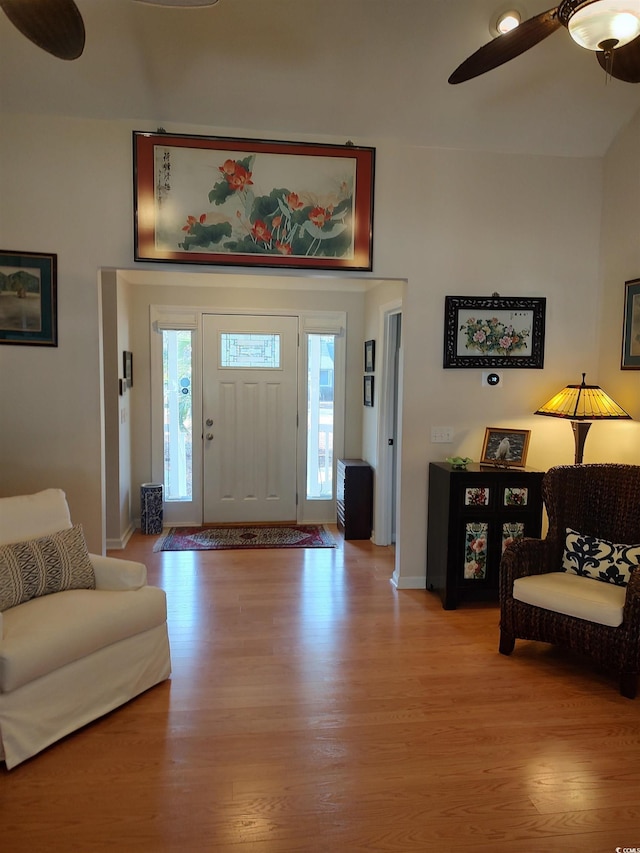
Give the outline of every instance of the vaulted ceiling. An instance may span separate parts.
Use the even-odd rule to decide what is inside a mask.
[[[182,10],[145,5],[128,0],[76,0],[85,22],[87,37],[84,54],[72,63],[57,59],[32,46],[0,12],[0,111],[10,113],[27,113],[141,121],[179,133],[193,125],[236,133],[247,130],[278,138],[331,137],[367,144],[369,140],[399,140],[407,145],[571,156],[599,156],[640,107],[640,86],[607,79],[593,55],[574,44],[564,28],[516,59],[476,79],[451,87],[446,78],[462,60],[490,39],[489,22],[506,3],[494,0],[220,0],[214,7]],[[549,0],[514,0],[526,18],[550,7]]]

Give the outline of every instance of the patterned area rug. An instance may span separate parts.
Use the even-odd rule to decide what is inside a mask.
[[[276,526],[227,526],[205,527],[173,527],[157,541],[153,551],[177,551],[235,549],[245,548],[254,549],[281,548],[327,548],[336,547],[336,543],[329,532],[321,525],[280,525]]]

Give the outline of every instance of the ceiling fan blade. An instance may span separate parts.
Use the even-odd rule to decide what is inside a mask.
[[[479,49],[461,64],[450,76],[448,82],[454,84],[466,81],[489,71],[515,58],[546,38],[563,25],[557,15],[557,7],[532,17],[525,21],[513,30],[497,37]]]
[[[18,30],[37,46],[59,58],[69,60],[77,59],[83,52],[85,41],[85,30],[81,14],[73,0],[0,0],[0,7]]]
[[[174,7],[189,8],[202,7],[215,5],[219,0],[136,0],[136,2],[145,3],[149,5],[154,5]]]
[[[610,61],[606,52],[597,51],[597,58],[601,67],[613,77],[622,81],[630,83],[640,83],[640,36],[638,38],[620,48],[613,50],[613,54]]]

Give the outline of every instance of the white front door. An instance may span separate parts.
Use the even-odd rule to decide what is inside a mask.
[[[296,521],[296,474],[298,317],[205,314],[203,318],[203,371],[204,523],[239,523]]]

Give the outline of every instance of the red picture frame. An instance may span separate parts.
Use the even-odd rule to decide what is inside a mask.
[[[134,260],[193,264],[228,265],[334,270],[372,270],[373,200],[375,149],[351,145],[332,145],[133,131],[134,188]]]

